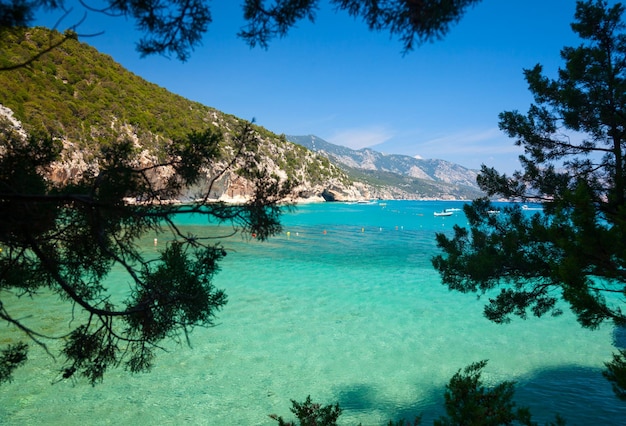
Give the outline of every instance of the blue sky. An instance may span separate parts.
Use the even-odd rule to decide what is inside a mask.
[[[187,98],[256,123],[278,134],[297,135],[312,134],[333,143],[355,148],[370,147],[382,152],[448,160],[470,168],[479,168],[483,163],[509,173],[518,167],[519,148],[498,129],[498,113],[507,110],[526,111],[532,101],[521,71],[540,62],[551,77],[562,64],[559,53],[562,47],[581,43],[570,29],[575,9],[575,0],[485,0],[471,8],[443,40],[423,45],[403,56],[401,42],[382,32],[370,32],[365,24],[322,3],[315,23],[301,22],[285,38],[273,40],[268,50],[249,47],[235,35],[243,24],[240,2],[235,0],[211,1],[213,22],[203,40],[187,62],[156,56],[142,59],[134,49],[138,37],[131,22],[121,18],[107,20],[91,12],[77,31],[82,34],[106,31],[102,35],[80,39],[109,55],[126,68],[149,81]],[[82,10],[78,8],[58,26],[62,30],[82,17]],[[49,17],[36,22],[50,26],[54,21]]]

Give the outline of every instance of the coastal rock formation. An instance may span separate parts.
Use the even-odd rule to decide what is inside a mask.
[[[166,146],[173,141],[184,140],[192,132],[201,132],[210,129],[224,136],[220,148],[227,158],[233,158],[243,120],[172,93],[126,70],[112,58],[77,40],[70,39],[26,67],[0,74],[0,116],[22,135],[40,131],[53,136],[63,144],[62,158],[50,169],[49,178],[55,182],[66,183],[98,170],[97,153],[101,146],[110,145],[121,139],[132,141],[138,168],[158,164]],[[425,160],[421,162],[406,156],[387,156],[372,150],[355,151],[344,147],[333,146],[332,154],[328,143],[314,137],[307,137],[314,146],[309,149],[252,123],[255,139],[255,157],[264,172],[280,180],[296,184],[290,201],[322,201],[328,199],[351,201],[375,198],[421,199],[426,198],[473,198],[478,192],[474,186],[475,173],[440,160]],[[213,200],[244,202],[255,192],[252,184],[234,171],[219,173],[227,164],[225,159],[210,166],[204,183],[212,182],[209,197]],[[56,33],[44,28],[30,28],[14,34],[19,40],[7,47],[6,56],[29,58]],[[191,200],[203,191],[199,183],[195,188],[184,188],[177,201]],[[157,182],[173,172],[165,169],[150,175]]]
[[[346,192],[344,188],[333,187],[331,188],[325,188],[322,192],[322,196],[325,201],[330,202],[347,201],[351,201],[355,198]]]
[[[321,156],[289,142],[277,140],[267,135],[259,135],[259,149],[262,153],[263,167],[269,175],[279,176],[283,180],[290,179],[298,181],[292,195],[286,202],[317,202],[325,200],[324,192],[327,187],[335,194],[334,199],[343,201],[363,199],[367,194],[366,186],[350,181],[344,173]],[[250,200],[254,193],[255,188],[250,181],[233,171],[228,171],[214,181],[215,170],[206,170],[206,177],[193,187],[183,189],[177,199],[172,201],[186,202],[197,198],[212,181],[209,197],[213,200],[236,203],[243,203]],[[66,138],[62,138],[63,149],[60,160],[53,163],[49,171],[49,178],[52,182],[64,184],[78,179],[89,170],[97,170],[98,166],[91,151]],[[131,126],[117,126],[113,121],[110,126],[117,129],[117,138],[130,138],[138,150],[136,162],[138,166],[147,167],[158,163],[158,153],[142,145],[142,141]],[[5,106],[0,105],[0,118],[24,137],[28,136],[23,124],[14,117],[13,111]],[[220,117],[214,116],[214,124],[228,131],[229,124],[222,121]],[[167,177],[168,169],[158,171],[162,174],[152,176],[158,187],[158,180]],[[227,164],[218,162],[215,166],[217,171],[223,169]],[[284,158],[293,159],[287,163]]]

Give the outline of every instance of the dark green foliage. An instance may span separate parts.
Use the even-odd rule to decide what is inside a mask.
[[[81,375],[93,384],[102,380],[106,370],[122,365],[133,373],[150,370],[156,350],[164,339],[188,342],[188,333],[198,326],[212,326],[216,313],[228,302],[224,292],[213,287],[212,279],[226,253],[220,244],[209,244],[206,236],[183,234],[174,222],[179,214],[193,213],[230,224],[244,232],[257,232],[261,240],[281,231],[279,203],[291,187],[261,173],[255,150],[258,146],[257,136],[250,123],[243,123],[232,145],[238,149],[228,154],[222,150],[223,135],[210,129],[191,133],[185,138],[166,145],[161,163],[140,165],[136,160],[136,150],[130,140],[124,139],[106,145],[92,153],[97,162],[80,175],[63,182],[50,179],[50,164],[58,158],[59,146],[52,138],[33,136],[25,138],[5,120],[0,127],[0,290],[4,295],[29,296],[35,304],[40,291],[52,292],[73,306],[73,314],[65,319],[71,328],[60,351],[66,363],[61,372],[62,379]],[[246,175],[257,191],[247,204],[237,205],[210,202],[208,195],[215,180],[224,173],[237,168],[257,172]],[[0,302],[0,317],[47,351],[47,340],[59,337],[31,329],[11,312],[11,306]],[[25,361],[26,345],[18,343],[8,347],[0,361],[0,378],[9,380],[14,369]],[[114,266],[126,272],[129,297],[117,302],[103,283]],[[159,235],[168,233],[170,241],[156,258],[143,252],[137,242],[148,232]],[[195,201],[182,205],[167,202],[192,184],[206,192]],[[209,179],[200,170],[214,170],[215,176]],[[138,199],[143,203],[130,203],[128,199]],[[159,175],[162,168],[170,171]]]
[[[207,2],[203,0],[172,0],[165,2],[154,0],[138,0],[118,1],[112,0],[104,3],[99,10],[91,6],[83,5],[86,12],[95,13],[104,13],[111,16],[127,17],[135,21],[135,25],[145,35],[137,42],[137,49],[142,55],[157,54],[169,55],[173,54],[181,61],[188,59],[189,52],[200,43],[202,36],[207,30],[211,20],[211,16]],[[12,28],[28,26],[33,20],[35,15],[40,9],[66,11],[63,0],[41,0],[27,1],[17,0],[0,3],[0,35],[5,32],[10,32]],[[70,28],[74,30],[81,24],[77,22]]]
[[[313,403],[309,394],[304,403],[299,403],[295,400],[291,400],[292,405],[291,412],[296,415],[300,426],[336,426],[338,417],[339,417],[342,411],[338,404],[322,406],[321,404]],[[278,422],[279,426],[296,426],[296,423],[292,422],[285,422],[282,417],[274,415],[270,415],[270,417]]]
[[[4,106],[11,108],[30,136],[25,140],[5,118],[0,121],[0,287],[18,297],[30,296],[35,304],[39,292],[53,292],[73,306],[76,317],[67,336],[44,335],[15,319],[8,304],[1,306],[0,317],[48,352],[48,338],[63,338],[61,378],[84,377],[93,383],[100,382],[108,369],[121,366],[132,372],[149,371],[162,339],[188,341],[188,333],[196,326],[211,326],[216,315],[226,302],[224,292],[211,286],[211,279],[224,252],[221,245],[209,244],[215,236],[182,234],[174,219],[177,215],[195,213],[232,227],[234,232],[264,240],[281,231],[279,217],[286,207],[282,205],[303,170],[294,168],[286,181],[266,172],[267,156],[289,152],[292,164],[301,155],[314,164],[304,151],[261,128],[167,92],[123,70],[112,59],[71,38],[39,28],[1,32],[0,60],[4,64],[29,63],[9,72],[0,72],[0,97]],[[231,205],[213,201],[221,178],[235,174],[245,177],[254,194],[245,205]],[[104,283],[113,266],[128,272],[129,296],[125,301],[113,300]],[[148,232],[174,240],[156,259],[145,257],[136,242]],[[52,178],[50,165],[55,161],[64,161],[75,152],[85,161],[86,169]],[[31,58],[52,45],[58,46],[35,60]],[[192,200],[184,206],[167,202],[179,199]],[[16,366],[8,361],[3,366],[8,373]],[[61,139],[69,143],[70,149],[62,149]],[[218,129],[229,128],[227,135]]]
[[[173,143],[168,147],[168,154],[172,157],[190,158],[189,162],[177,164],[176,171],[182,181],[193,181],[197,180],[203,167],[209,166],[208,160],[219,160],[220,156],[220,142],[223,140],[219,134],[206,129],[204,132],[192,131],[184,140]]]
[[[210,281],[218,269],[218,261],[227,254],[220,246],[209,247],[193,254],[193,261],[189,263],[185,245],[179,242],[173,242],[161,255],[160,262],[155,266],[147,265],[141,276],[141,285],[127,302],[129,314],[125,319],[128,326],[127,332],[131,336],[143,339],[151,343],[155,343],[167,337],[170,331],[180,325],[186,328],[188,324],[212,325],[215,309],[205,309],[208,306],[219,308],[226,304],[226,297],[223,291],[213,289]]]
[[[23,343],[19,343],[15,345],[10,345],[0,351],[0,384],[12,381],[12,374],[15,369],[27,361],[27,345]]]
[[[421,416],[416,416],[413,422],[413,423],[404,420],[404,419],[396,421],[395,422],[390,420],[387,425],[388,426],[417,426],[421,425]]]
[[[526,408],[517,408],[513,400],[514,390],[514,382],[506,381],[491,388],[486,388],[481,379],[482,370],[486,365],[487,361],[481,361],[472,364],[457,372],[446,386],[445,399],[445,408],[447,415],[434,422],[436,426],[468,425],[485,426],[510,425],[517,420],[522,424],[530,424],[530,411]]]
[[[400,1],[380,2],[370,2],[359,0],[332,0],[331,3],[339,10],[347,11],[352,17],[364,19],[370,30],[381,31],[389,31],[391,35],[398,36],[403,43],[405,52],[424,42],[441,39],[449,30],[451,24],[457,23],[468,7],[482,0],[429,0],[417,2]],[[263,1],[253,0],[244,0],[244,17],[248,22],[247,27],[238,34],[252,46],[259,45],[266,48],[273,38],[285,36],[290,28],[303,18],[314,22],[316,10],[319,6],[319,0],[297,0],[277,1],[266,7]]]
[[[523,169],[508,177],[483,166],[478,182],[484,192],[518,200],[543,202],[543,213],[531,216],[514,206],[505,208],[498,214],[488,214],[494,208],[487,200],[478,200],[465,208],[470,230],[455,227],[453,236],[437,235],[437,243],[444,253],[433,258],[434,267],[440,272],[444,284],[456,291],[486,293],[490,299],[484,314],[495,322],[507,322],[513,314],[524,319],[528,315],[560,314],[565,301],[583,327],[595,328],[607,320],[618,326],[626,325],[626,314],[623,310],[626,291],[626,89],[626,36],[622,19],[624,7],[619,3],[609,7],[607,1],[578,1],[573,29],[584,41],[579,47],[565,47],[561,53],[565,65],[554,80],[544,76],[540,64],[524,72],[535,101],[526,115],[513,111],[500,114],[500,127],[526,151],[520,158]],[[609,374],[619,395],[625,367],[618,356],[609,365]]]
[[[16,116],[30,132],[34,130],[43,130],[54,137],[63,137],[90,147],[109,144],[116,139],[124,125],[130,125],[144,147],[162,148],[156,135],[169,139],[183,140],[191,131],[202,132],[206,127],[207,117],[217,112],[210,108],[175,95],[126,71],[110,57],[99,53],[94,49],[73,39],[66,40],[64,35],[41,28],[26,29],[17,29],[0,36],[0,68],[16,63],[22,63],[50,45],[65,41],[26,67],[20,67],[9,72],[0,72],[0,96],[3,105],[13,110]]]
[[[102,13],[130,18],[144,35],[137,43],[137,50],[143,55],[157,54],[174,55],[180,60],[185,61],[194,47],[200,44],[203,35],[212,21],[209,2],[204,0],[170,0],[166,1],[150,0],[107,0],[102,6]],[[382,3],[357,0],[334,0],[330,3],[338,10],[344,10],[352,16],[363,19],[371,30],[386,31],[399,37],[407,52],[417,44],[442,38],[449,30],[451,24],[456,23],[463,15],[467,8],[482,0],[429,0],[417,2],[395,1]],[[262,0],[243,0],[243,13],[247,26],[238,33],[251,46],[259,45],[266,47],[273,38],[285,36],[292,27],[304,18],[314,21],[319,0],[279,0],[267,3]],[[35,0],[28,2],[18,1],[0,3],[0,35],[14,27],[24,27],[30,24],[39,9],[63,10],[63,1]],[[95,9],[84,6],[88,13],[99,13]],[[71,30],[77,30],[80,23],[75,23]]]
[[[518,424],[530,426],[536,426],[538,423],[533,422],[530,410],[526,407],[518,407],[513,400],[515,383],[510,381],[499,383],[491,387],[486,387],[481,377],[483,369],[488,362],[484,360],[469,365],[462,370],[458,370],[446,386],[446,390],[444,394],[446,416],[434,421],[435,426],[493,426]],[[291,410],[298,418],[300,426],[335,426],[342,411],[338,404],[325,406],[312,402],[308,395],[304,403],[299,403],[293,400]],[[412,423],[401,420],[388,422],[387,426],[417,426],[421,424],[421,416],[417,416]],[[286,422],[282,417],[275,415],[269,417],[279,422],[279,426],[296,426],[295,422]],[[557,414],[554,423],[550,422],[546,425],[557,426],[565,425],[565,421]]]
[[[560,279],[559,270],[554,266],[560,262],[560,258],[554,258],[562,253],[552,250],[553,246],[547,238],[551,232],[559,232],[559,228],[549,231],[544,229],[547,225],[545,216],[537,215],[530,218],[524,214],[519,206],[507,207],[499,214],[488,214],[494,209],[487,200],[475,200],[471,207],[465,207],[470,230],[455,225],[453,239],[443,234],[437,234],[437,245],[446,253],[446,257],[439,255],[433,259],[433,263],[450,289],[465,292],[487,292],[499,286],[509,285],[496,294],[490,293],[490,302],[485,309],[485,315],[493,321],[501,323],[510,321],[510,315],[515,315],[525,318],[529,309],[537,316],[549,313],[556,316],[562,312],[556,305],[556,297],[550,290],[552,285],[557,285]],[[540,234],[545,234],[543,240],[536,237]],[[531,290],[526,290],[524,285],[533,286]],[[506,217],[506,222],[502,221],[502,217]],[[494,228],[499,232],[491,232]]]
[[[69,140],[87,161],[93,160],[94,152],[118,143],[120,138],[128,138],[129,149],[143,149],[164,161],[167,156],[192,155],[198,160],[201,155],[210,156],[215,160],[228,161],[228,154],[241,151],[240,139],[231,133],[240,127],[239,119],[170,93],[126,71],[108,56],[100,54],[92,48],[75,40],[69,40],[28,65],[9,72],[0,72],[0,97],[3,105],[11,109],[30,134],[38,132]],[[283,169],[291,182],[305,181],[315,184],[321,184],[333,176],[345,179],[345,175],[323,158],[311,155],[308,151],[283,139],[261,127],[252,125],[254,132],[261,137],[255,142],[257,159],[268,157]],[[0,63],[21,62],[42,48],[61,39],[63,35],[40,28],[14,30],[0,39]],[[217,136],[216,127],[229,129],[224,138],[207,137],[207,127]],[[200,168],[194,162],[191,168],[184,164],[178,165],[179,176]],[[197,144],[204,139],[203,146]]]
[[[611,383],[614,391],[618,398],[626,402],[626,350],[621,349],[618,354],[613,354],[613,358],[611,362],[605,363],[606,369],[603,374]]]

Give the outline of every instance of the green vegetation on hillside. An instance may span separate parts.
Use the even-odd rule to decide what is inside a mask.
[[[133,135],[143,147],[159,157],[169,141],[184,138],[190,132],[219,128],[225,135],[223,146],[230,146],[231,134],[239,125],[240,119],[171,93],[163,88],[148,82],[123,68],[110,57],[79,41],[70,39],[27,66],[0,74],[0,98],[3,105],[11,109],[29,133],[46,134],[56,138],[70,140],[79,151],[93,153],[123,136]],[[259,126],[252,126],[261,138],[259,153],[266,156],[285,172],[288,180],[321,184],[333,176],[348,182],[344,174],[322,157],[314,155]],[[63,38],[62,34],[42,28],[32,28],[0,33],[0,66],[25,60],[50,44]]]
[[[373,195],[386,197],[407,199],[436,198],[472,199],[485,196],[475,183],[476,173],[459,165],[436,159],[424,160],[404,155],[386,154],[367,148],[356,150],[343,146],[333,144],[313,135],[305,136],[288,136],[289,140],[330,159],[352,179],[368,184]]]
[[[193,213],[233,225],[234,231],[263,240],[281,231],[279,217],[296,181],[321,182],[325,179],[346,176],[326,160],[258,126],[172,94],[124,70],[109,57],[75,40],[69,40],[26,66],[0,74],[0,98],[22,124],[28,135],[22,135],[9,119],[0,116],[0,287],[8,299],[14,294],[27,295],[37,300],[38,291],[51,291],[74,306],[75,314],[61,351],[63,379],[81,375],[93,383],[100,381],[108,369],[122,366],[132,372],[149,370],[162,340],[185,341],[193,327],[211,325],[218,310],[226,304],[226,295],[212,286],[212,278],[225,251],[220,244],[214,244],[215,236],[181,234],[173,221],[178,214]],[[29,56],[61,34],[40,28],[3,33],[0,62]],[[212,201],[221,176],[245,177],[250,200],[238,206]],[[13,370],[24,363],[28,346],[17,338],[14,333],[0,352],[0,382],[10,380]],[[47,349],[47,340],[54,337],[28,327],[12,310],[10,304],[0,303],[0,318],[23,332],[28,341]],[[114,302],[103,282],[114,264],[128,273],[128,300]],[[52,170],[70,149],[83,155],[84,168],[67,179],[50,179]],[[173,240],[162,248],[157,259],[145,258],[136,242],[148,232],[167,235]],[[193,188],[194,194],[186,205],[166,203]],[[141,200],[141,204],[129,204],[127,199]],[[147,149],[151,156],[138,158]]]
[[[216,113],[213,109],[180,97],[125,70],[109,56],[101,54],[91,47],[75,40],[69,40],[25,67],[8,72],[0,73],[0,98],[5,106],[13,110],[17,119],[23,122],[28,130],[43,130],[55,137],[62,137],[88,144],[104,142],[116,137],[120,126],[128,124],[142,136],[148,131],[168,139],[180,138],[193,130],[200,130],[206,127],[211,113]],[[62,38],[62,34],[42,28],[33,28],[2,34],[0,58],[0,66],[20,58],[27,58],[47,45],[51,39]]]
[[[171,141],[162,154],[163,163],[137,165],[134,143],[127,138],[114,142],[94,153],[98,168],[89,169],[69,181],[59,182],[49,179],[48,171],[63,151],[62,143],[54,138],[37,135],[26,136],[5,119],[0,119],[0,311],[0,319],[9,326],[0,349],[0,383],[11,380],[12,372],[25,362],[28,343],[40,346],[49,354],[63,360],[59,375],[64,379],[81,376],[93,384],[102,380],[106,371],[120,366],[132,372],[148,371],[163,341],[186,342],[193,328],[211,326],[217,313],[227,302],[226,294],[213,286],[213,278],[226,251],[219,241],[240,232],[262,241],[282,231],[279,219],[284,209],[281,203],[291,193],[291,183],[266,172],[257,155],[259,138],[249,123],[243,123],[232,135],[233,152],[227,156],[220,148],[224,135],[218,131],[190,132],[186,138]],[[220,175],[233,170],[244,174],[254,190],[247,203],[231,205],[209,200],[213,185]],[[60,314],[44,327],[33,327],[22,309],[44,302],[51,294],[72,306],[71,313]],[[231,224],[233,231],[215,236],[212,226],[199,228],[193,233],[182,233],[175,223],[180,215],[204,217],[207,222]],[[173,199],[184,189],[198,184],[198,198],[184,205],[161,201]],[[114,268],[124,276],[119,281],[125,295],[122,301],[107,284],[107,278]],[[147,254],[141,242],[147,234],[165,236],[166,243]],[[203,171],[216,168],[212,180],[207,180]],[[143,203],[128,203],[130,197]]]

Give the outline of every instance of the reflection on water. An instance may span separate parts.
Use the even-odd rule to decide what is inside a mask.
[[[107,374],[104,384],[92,387],[84,383],[62,382],[52,386],[60,366],[35,347],[29,365],[16,373],[14,383],[4,386],[0,398],[0,424],[148,424],[271,425],[270,413],[290,417],[290,399],[302,401],[308,396],[320,403],[339,402],[344,410],[340,424],[374,425],[423,413],[425,425],[442,414],[444,385],[457,370],[473,362],[488,358],[484,378],[488,384],[510,379],[518,381],[517,403],[530,406],[540,424],[553,419],[558,411],[572,424],[621,424],[626,415],[626,405],[617,401],[600,371],[614,349],[612,342],[623,346],[624,334],[609,326],[593,331],[581,329],[569,313],[557,318],[518,320],[509,325],[495,325],[483,319],[481,302],[472,296],[447,292],[429,262],[435,252],[434,233],[451,231],[453,223],[466,224],[462,213],[435,218],[431,212],[458,205],[426,202],[387,202],[387,206],[327,204],[304,206],[284,218],[285,232],[266,243],[236,237],[226,242],[229,252],[214,283],[230,297],[214,328],[195,330],[191,337],[193,348],[166,345],[169,352],[159,354],[153,372],[132,377],[120,369]],[[67,308],[63,303],[38,301],[34,313],[29,301],[21,300],[11,304],[35,326],[57,327],[59,334],[67,330]],[[127,286],[120,275],[113,275],[111,283],[121,297]],[[190,219],[180,225],[191,231],[205,225]],[[146,236],[145,248],[154,251],[153,236]],[[4,326],[0,338],[4,343],[12,334]],[[158,246],[168,243],[160,235]]]
[[[613,344],[616,348],[625,349],[626,349],[626,327],[615,326],[613,332]]]

